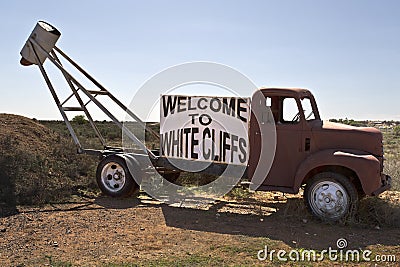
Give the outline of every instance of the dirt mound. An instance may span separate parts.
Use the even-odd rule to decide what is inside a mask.
[[[89,177],[93,168],[91,159],[81,155],[77,155],[75,146],[71,140],[62,136],[34,120],[21,116],[6,114],[0,114],[0,206],[12,207],[18,204],[39,204],[62,198],[69,194],[75,189],[80,186],[86,186],[91,183],[93,179]]]
[[[0,142],[1,146],[0,149],[5,150],[13,148],[14,149],[22,149],[27,152],[42,154],[49,153],[51,150],[51,146],[60,141],[59,136],[49,129],[32,119],[21,116],[9,114],[0,114]]]

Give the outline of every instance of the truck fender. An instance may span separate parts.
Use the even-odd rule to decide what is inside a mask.
[[[332,149],[326,149],[312,154],[305,159],[298,168],[296,172],[294,187],[296,193],[307,177],[306,177],[309,172],[316,168],[326,166],[340,166],[345,167],[354,171],[359,179],[363,190],[366,195],[371,195],[375,190],[381,186],[380,171],[380,161],[374,156],[362,151],[354,150],[349,149],[349,150],[344,149],[340,150]]]
[[[142,181],[144,172],[143,171],[138,160],[131,154],[121,154],[117,153],[119,154],[114,154],[114,156],[117,156],[121,158],[125,161],[126,165],[128,168],[131,174],[131,175],[137,184],[140,185]]]

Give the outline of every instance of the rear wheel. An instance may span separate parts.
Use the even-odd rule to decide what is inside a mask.
[[[132,176],[127,167],[125,160],[120,157],[113,155],[111,155],[104,158],[98,165],[96,173],[96,177],[97,183],[101,191],[105,194],[112,197],[127,197],[139,192],[139,186],[134,180]]]
[[[357,208],[358,202],[358,194],[356,189],[352,182],[344,176],[338,173],[330,172],[324,172],[316,175],[307,183],[304,193],[304,199],[307,207],[313,215],[324,221],[332,221],[332,222],[341,220],[353,215]]]

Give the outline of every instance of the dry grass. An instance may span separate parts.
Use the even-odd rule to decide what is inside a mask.
[[[93,177],[95,166],[95,160],[86,156],[80,156],[76,154],[76,149],[70,138],[66,138],[33,120],[19,116],[14,115],[0,114],[0,178],[0,202],[1,206],[5,206],[12,207],[18,204],[41,204],[55,201],[59,201],[69,197],[71,194],[78,193],[78,189],[87,188],[94,188]]]
[[[301,193],[294,195],[289,194],[287,195],[277,192],[255,192],[251,193],[243,188],[235,188],[228,194],[224,198],[230,201],[234,201],[239,208],[244,203],[252,209],[254,214],[265,216],[273,214],[292,220],[300,222],[312,220],[317,221],[307,210]],[[400,227],[400,191],[387,191],[376,197],[366,197],[361,200],[359,204],[358,210],[353,217],[339,223],[341,224],[371,228],[390,227],[396,228]],[[247,206],[246,210],[250,209]]]
[[[366,197],[360,201],[359,209],[356,220],[359,224],[372,226],[378,228],[383,226],[396,227],[400,227],[400,192],[396,191],[387,191],[382,194],[378,197]]]
[[[400,136],[396,135],[393,130],[387,129],[383,132],[384,151],[385,153],[384,172],[392,177],[392,189],[390,190],[396,191],[400,191]]]
[[[400,156],[399,154],[395,154],[393,155],[389,155],[385,156],[386,160],[385,159],[384,172],[386,173],[392,177],[392,186],[391,190],[396,191],[400,191]],[[396,153],[400,153],[400,149],[399,148],[399,152]]]

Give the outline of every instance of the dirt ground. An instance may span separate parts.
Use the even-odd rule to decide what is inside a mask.
[[[223,199],[208,206],[193,208],[172,207],[153,200],[143,193],[138,198],[116,199],[100,196],[93,198],[81,196],[72,201],[38,207],[18,206],[18,214],[0,218],[0,266],[134,266],[138,265],[153,266],[217,266],[230,265],[251,266],[255,265],[266,266],[283,264],[289,266],[342,266],[399,266],[400,254],[400,230],[395,227],[332,225],[316,221],[303,211],[300,197],[296,196],[289,198],[277,193],[257,193],[256,198],[252,197],[238,201]],[[329,247],[336,249],[336,241],[341,238],[347,239],[349,249],[371,250],[373,254],[395,255],[398,262],[345,262],[324,260],[323,262],[299,262],[259,261],[256,254],[267,245],[269,249],[284,250],[296,249],[300,251],[306,249],[320,251]]]
[[[267,192],[250,195],[239,193],[230,198],[223,198],[212,204],[198,207],[174,207],[157,202],[143,193],[138,198],[114,199],[91,193],[93,162],[75,153],[73,144],[70,139],[30,119],[10,114],[0,114],[0,267],[7,266],[105,266],[109,267],[130,266],[275,266],[400,266],[400,192],[385,193],[388,199],[377,199],[366,203],[363,208],[364,218],[357,223],[332,225],[317,221],[308,214],[299,196],[285,196],[280,193]],[[395,256],[397,261],[380,262],[331,260],[315,261],[282,261],[276,258],[259,261],[256,256],[267,246],[269,252],[280,250],[300,252],[307,250],[320,254],[330,247],[336,250],[338,239],[345,239],[348,245],[345,249],[370,250],[373,256]]]

